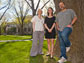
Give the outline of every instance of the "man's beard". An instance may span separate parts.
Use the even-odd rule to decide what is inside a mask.
[[[59,9],[61,9],[62,10],[66,8],[65,6]]]
[[[65,8],[60,8],[62,10]]]

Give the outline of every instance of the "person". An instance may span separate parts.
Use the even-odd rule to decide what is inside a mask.
[[[44,38],[44,18],[42,16],[42,11],[43,10],[39,9],[38,8],[37,15],[33,17],[31,21],[33,25],[33,41],[31,50],[30,55],[31,56],[33,57],[37,55],[37,54],[41,54],[42,56],[43,52],[42,51]],[[38,42],[39,40],[39,44]]]
[[[69,41],[69,37],[72,32],[72,27],[75,22],[76,22],[77,18],[76,14],[75,13],[72,9],[67,9],[64,2],[60,2],[59,4],[59,8],[62,10],[57,14],[56,19],[56,26],[58,31],[58,35],[60,42],[61,53],[60,60],[58,60],[59,63],[63,63],[67,61],[66,51],[67,52],[69,52],[71,44],[70,39]]]
[[[49,6],[47,13],[47,15],[49,16],[45,17],[44,27],[45,25],[45,38],[47,39],[48,45],[48,51],[47,56],[51,56],[49,57],[53,58],[53,54],[54,42],[56,36],[55,25],[55,16],[53,16],[53,9],[50,7]],[[50,42],[51,40],[51,44]],[[51,45],[51,46],[50,47],[50,45]]]

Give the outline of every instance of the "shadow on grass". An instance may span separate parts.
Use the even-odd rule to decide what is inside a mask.
[[[15,42],[5,42],[0,44],[0,49],[4,47],[4,46],[8,44],[17,43]],[[10,46],[11,46],[12,45],[10,45]]]
[[[31,57],[30,55],[29,59],[29,63],[44,63],[44,60],[42,55],[38,55],[35,57]]]
[[[49,56],[48,59],[46,63],[58,63],[58,58],[53,58],[52,60]],[[66,61],[68,62],[64,62],[67,63],[71,63],[71,61]]]
[[[5,46],[5,45],[9,43],[10,42],[6,42],[2,44],[0,44],[0,49]]]
[[[49,56],[48,59],[46,63],[56,63],[56,59],[53,58],[52,60]]]

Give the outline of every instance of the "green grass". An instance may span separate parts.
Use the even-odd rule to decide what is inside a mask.
[[[0,35],[0,40],[17,40],[30,39],[31,37],[31,35],[20,36],[18,35]]]
[[[51,58],[46,56],[45,54],[47,53],[47,41],[45,40],[43,44],[43,52],[44,52],[44,55],[37,55],[36,57],[30,57],[30,50],[32,46],[32,41],[20,41],[20,42],[4,42],[4,43],[3,42],[0,42],[0,63],[57,63],[58,58],[56,57],[54,59],[50,59]],[[70,62],[67,62],[67,63],[70,63]],[[7,38],[6,36],[4,38],[6,37]],[[14,36],[13,37],[14,37]],[[26,37],[26,36],[25,36]],[[28,36],[27,36],[28,37]],[[10,37],[11,38],[11,37]],[[1,38],[0,39],[1,39]],[[8,38],[9,39],[9,38]],[[13,38],[12,38],[13,39]],[[15,39],[15,38],[14,38]],[[22,38],[21,38],[22,39]]]
[[[18,42],[4,43],[0,43],[0,63],[28,63],[29,55],[30,50],[31,46],[31,41],[29,42]]]
[[[52,63],[56,62],[56,59],[50,60],[49,58],[44,55],[42,56],[43,55],[38,55],[35,57],[30,57],[30,50],[32,45],[32,41],[26,41],[22,42],[11,42],[7,43],[9,42],[5,43],[0,43],[0,63],[50,63],[50,61],[54,62]],[[47,43],[48,42],[44,41],[43,50],[46,55],[47,49]]]

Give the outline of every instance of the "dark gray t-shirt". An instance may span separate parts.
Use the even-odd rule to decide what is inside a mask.
[[[66,11],[62,12],[60,12],[57,14],[56,21],[58,24],[60,31],[64,31],[63,30],[67,25],[71,24],[72,21],[74,17],[77,17],[75,13],[72,9],[67,9]]]

